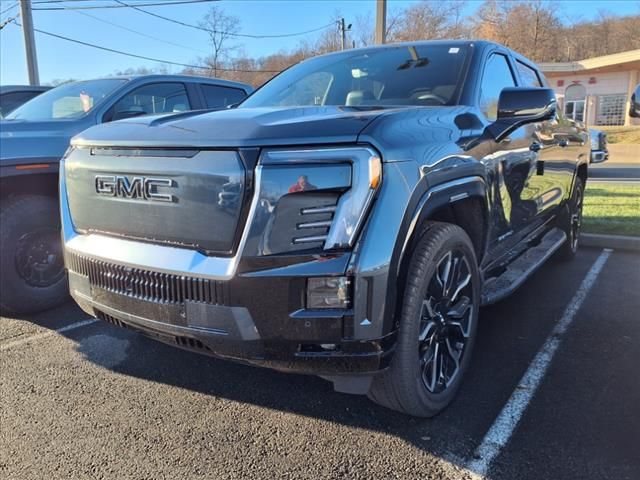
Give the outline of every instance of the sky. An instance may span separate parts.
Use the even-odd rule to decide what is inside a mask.
[[[209,51],[208,33],[165,21],[128,8],[104,8],[78,11],[73,10],[33,11],[34,28],[79,40],[130,53],[181,63],[194,64]],[[338,11],[347,23],[355,23],[357,15],[370,15],[375,18],[376,0],[291,0],[287,1],[251,0],[223,0],[214,4],[221,6],[227,14],[237,16],[241,21],[241,32],[266,35],[299,32],[327,25]],[[109,75],[115,72],[143,66],[153,68],[160,66],[158,62],[132,58],[49,37],[36,32],[36,47],[41,84],[63,79],[86,79]],[[0,84],[28,84],[22,30],[13,24],[8,24],[0,32]],[[600,9],[619,15],[640,14],[640,0],[557,0],[556,4],[560,10],[560,18],[567,23],[580,19],[587,20],[596,18]],[[313,40],[320,32],[306,35],[274,39],[240,39],[235,43],[247,55],[257,57],[295,48],[302,39]],[[149,11],[187,23],[197,24],[213,3],[144,7]],[[44,0],[33,0],[34,8],[53,7],[67,5],[116,5],[115,0],[90,0],[78,2],[51,1],[37,5]],[[0,0],[0,18],[0,24],[17,13],[16,0]],[[389,9],[399,9],[416,2],[415,0],[388,0]],[[471,0],[466,2],[465,13],[471,15],[483,1]],[[125,0],[131,3],[159,3],[163,0]],[[182,67],[169,67],[172,73],[180,71]],[[129,30],[134,30],[144,35],[139,35]]]

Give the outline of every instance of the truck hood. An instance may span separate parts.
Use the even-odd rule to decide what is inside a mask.
[[[88,129],[73,139],[73,145],[78,146],[184,147],[194,148],[221,147],[238,147],[340,143],[355,142],[359,134],[368,124],[385,110],[380,108],[336,107],[313,107],[242,108],[210,112],[194,111],[171,115],[142,117],[104,124]]]
[[[17,120],[2,120],[0,124],[0,159],[3,165],[26,163],[35,161],[52,162],[58,161],[63,155],[67,148],[72,137],[86,127],[84,123],[75,121],[63,121],[33,122]]]

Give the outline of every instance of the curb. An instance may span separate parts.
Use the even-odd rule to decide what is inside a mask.
[[[640,251],[640,237],[616,235],[593,234],[583,233],[580,236],[580,246],[591,247],[608,248],[625,250]]]

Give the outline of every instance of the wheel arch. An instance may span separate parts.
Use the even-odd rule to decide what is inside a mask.
[[[0,177],[0,187],[1,197],[4,199],[10,196],[25,195],[42,195],[53,198],[56,202],[58,198],[58,172],[52,172],[32,173],[26,174]]]
[[[422,194],[414,210],[407,213],[403,228],[398,237],[391,264],[390,280],[387,289],[387,298],[391,300],[386,303],[384,332],[396,330],[406,278],[411,249],[424,232],[425,222],[437,221],[459,225],[469,236],[474,246],[478,264],[480,264],[486,250],[489,227],[489,205],[485,180],[479,176],[469,176],[435,185]]]

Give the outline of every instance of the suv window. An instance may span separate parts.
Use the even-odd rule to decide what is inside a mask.
[[[142,86],[127,94],[114,105],[110,111],[109,120],[134,117],[140,115],[187,111],[191,109],[187,94],[185,87],[182,83],[157,83]]]
[[[223,107],[237,103],[243,100],[246,96],[246,94],[243,90],[235,88],[205,84],[200,84],[205,98],[205,103],[208,108],[214,108]]]
[[[536,71],[530,67],[524,64],[519,61],[516,61],[516,65],[521,79],[524,86],[531,87],[541,87],[542,85]]]
[[[9,113],[32,98],[38,95],[41,92],[27,91],[19,91],[3,94],[0,98],[0,118],[2,118]]]
[[[505,88],[512,87],[516,85],[513,75],[508,63],[506,56],[499,54],[492,54],[488,60],[485,67],[481,84],[480,101],[480,109],[489,120],[495,120],[497,117],[497,109],[500,92]]]

